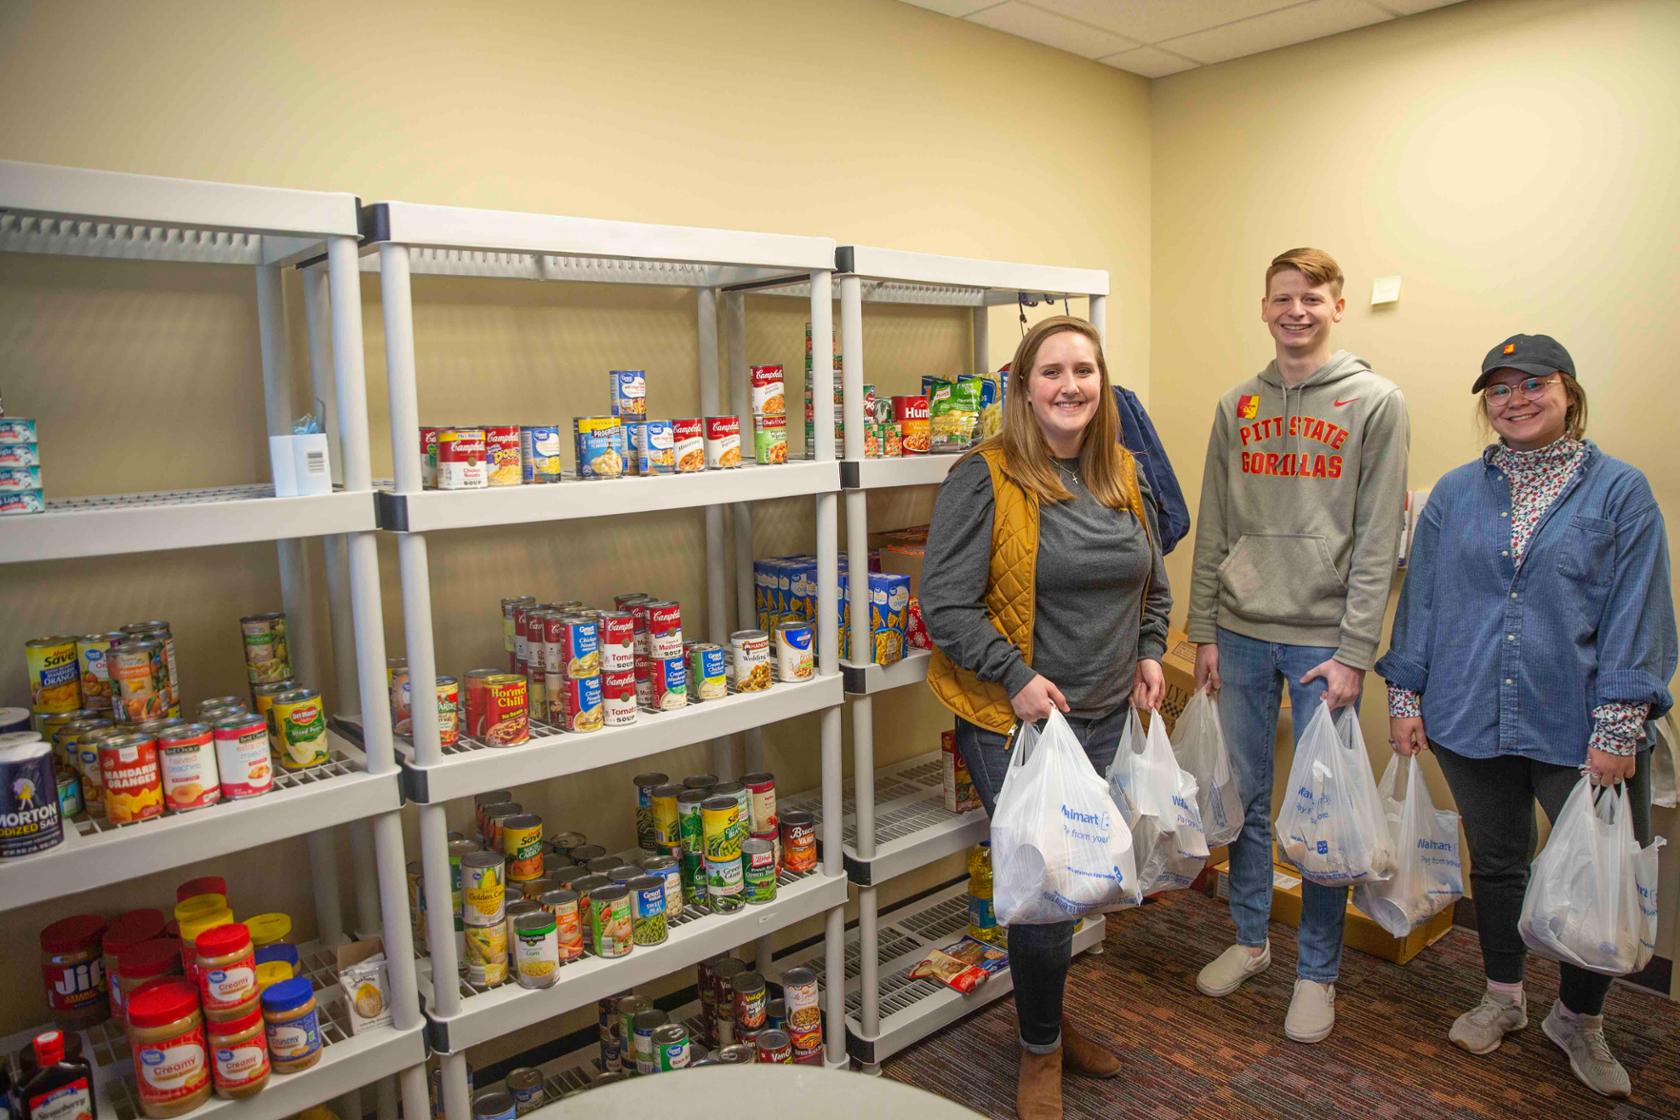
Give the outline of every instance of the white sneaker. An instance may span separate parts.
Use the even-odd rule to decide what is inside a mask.
[[[1231,994],[1248,979],[1266,970],[1272,964],[1268,943],[1257,956],[1248,947],[1238,944],[1230,947],[1217,958],[1202,969],[1198,975],[1196,985],[1199,991],[1211,997],[1220,998]]]
[[[1328,1037],[1334,1026],[1334,1010],[1335,990],[1333,984],[1325,984],[1303,979],[1297,979],[1283,1029],[1288,1038],[1299,1043],[1316,1043]]]

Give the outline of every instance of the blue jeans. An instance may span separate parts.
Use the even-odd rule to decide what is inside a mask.
[[[1245,812],[1243,830],[1230,846],[1229,904],[1240,945],[1255,947],[1266,945],[1273,889],[1272,822],[1275,741],[1282,687],[1286,682],[1290,692],[1294,738],[1296,744],[1327,687],[1321,679],[1302,686],[1301,677],[1334,654],[1334,648],[1293,645],[1259,641],[1221,628],[1218,633],[1221,723]],[[1298,936],[1298,977],[1322,983],[1333,983],[1338,976],[1348,891],[1303,881],[1303,904]]]
[[[1007,930],[1009,961],[1014,984],[1020,1038],[1023,1049],[1036,1054],[1054,1053],[1059,1047],[1065,981],[1070,962],[1074,921],[1038,925],[1010,925]],[[958,717],[955,724],[956,742],[989,818],[993,813],[1011,758],[1003,736],[980,728]],[[1105,775],[1114,758],[1130,709],[1124,705],[1112,712],[1093,719],[1067,718],[1098,775]]]

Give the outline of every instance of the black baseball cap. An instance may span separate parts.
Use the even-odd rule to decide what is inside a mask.
[[[1550,336],[1542,335],[1516,334],[1491,349],[1483,360],[1481,371],[1472,388],[1472,394],[1481,392],[1493,371],[1510,368],[1542,378],[1560,370],[1574,378],[1575,370],[1571,356],[1563,346]]]

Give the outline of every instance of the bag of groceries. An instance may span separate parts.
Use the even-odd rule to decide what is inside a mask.
[[[1408,759],[1405,800],[1397,800],[1394,794],[1402,758],[1394,753],[1378,786],[1396,855],[1396,869],[1391,879],[1361,883],[1355,888],[1354,903],[1393,937],[1402,938],[1463,896],[1462,863],[1459,836],[1459,813],[1449,810],[1436,810],[1425,785],[1417,754]]]
[[[995,914],[1000,925],[1047,924],[1071,920],[1113,905],[1129,890],[1135,877],[1130,835],[1110,796],[1107,782],[1098,775],[1063,715],[1052,711],[1041,733],[1023,732],[1012,751],[991,824]]]
[[[1340,718],[1333,716],[1327,704],[1319,702],[1298,742],[1282,809],[1274,827],[1285,856],[1308,879],[1326,886],[1347,886],[1391,877],[1396,863],[1393,845],[1355,711],[1347,707]]]
[[[1131,830],[1133,858],[1137,868],[1136,891],[1121,902],[1123,906],[1139,904],[1143,895],[1188,887],[1201,872],[1209,853],[1199,809],[1196,778],[1179,766],[1158,711],[1154,713],[1146,734],[1135,710],[1130,715],[1108,775],[1110,792]]]
[[[1631,802],[1626,784],[1596,791],[1584,775],[1557,816],[1547,843],[1533,863],[1518,926],[1530,949],[1544,956],[1604,975],[1623,975],[1643,969],[1654,953],[1657,924],[1657,867],[1662,838],[1641,849],[1633,833]]]
[[[1172,745],[1180,766],[1194,777],[1198,789],[1197,804],[1207,843],[1211,847],[1229,844],[1240,832],[1244,822],[1244,808],[1223,736],[1217,702],[1209,689],[1196,689],[1175,726]]]

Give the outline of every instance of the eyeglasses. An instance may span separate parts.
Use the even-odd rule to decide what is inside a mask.
[[[1533,399],[1541,395],[1549,385],[1556,381],[1557,377],[1528,377],[1514,386],[1506,384],[1496,384],[1488,386],[1484,391],[1485,396],[1490,402],[1503,403],[1509,400],[1514,390],[1519,390],[1524,398]]]

